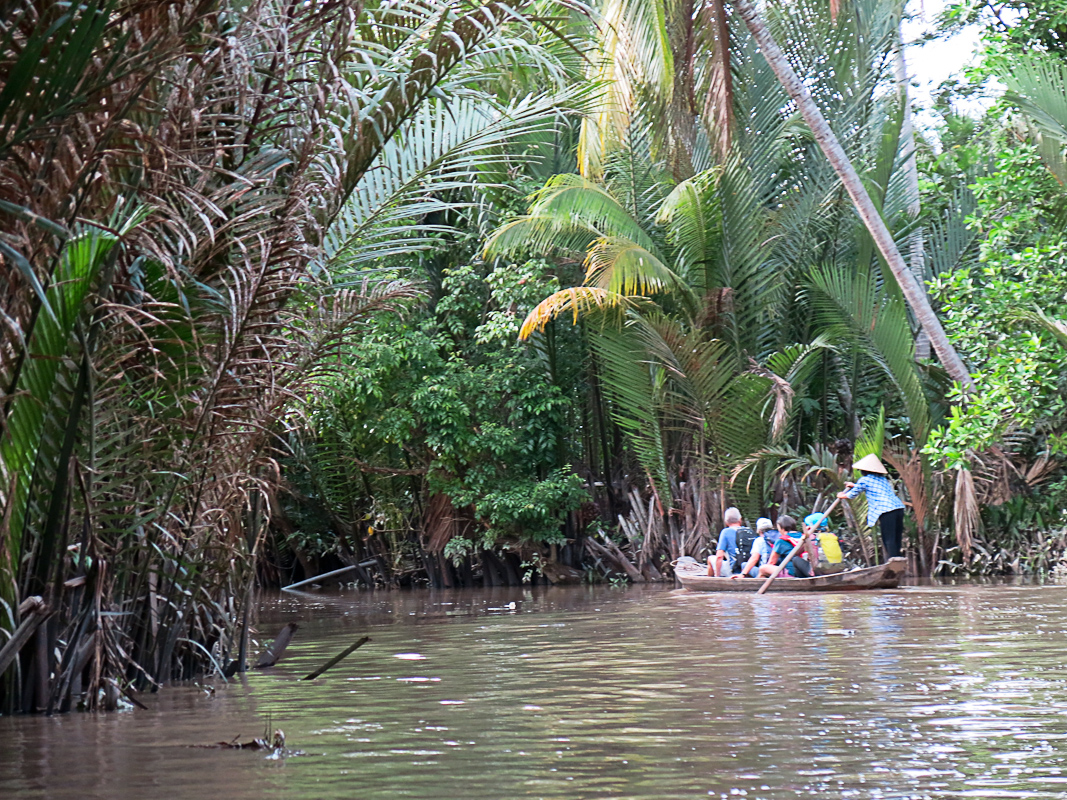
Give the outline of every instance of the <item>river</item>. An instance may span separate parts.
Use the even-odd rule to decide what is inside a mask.
[[[286,657],[275,669],[251,672],[246,680],[169,687],[143,698],[149,709],[106,714],[0,718],[0,797],[201,800],[376,798],[763,798],[1067,798],[1067,587],[1002,585],[911,587],[889,592],[815,596],[692,595],[648,587],[285,595],[264,598],[258,627],[269,635],[287,621],[301,624]],[[286,753],[207,749],[194,746],[260,736],[268,726],[286,732]],[[372,641],[314,682],[299,679],[366,633]]]

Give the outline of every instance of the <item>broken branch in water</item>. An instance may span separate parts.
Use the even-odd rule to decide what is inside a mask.
[[[297,623],[288,623],[279,633],[275,639],[267,649],[259,658],[255,666],[256,669],[274,666],[282,657],[292,638],[294,633],[298,628]]]
[[[365,566],[367,562],[357,565],[351,565],[316,576],[301,581],[282,588],[283,591],[290,591],[305,585],[314,583],[324,579],[332,577],[349,571],[357,569],[361,566]]]
[[[312,680],[318,677],[326,671],[334,666],[354,651],[370,640],[369,636],[362,638],[331,659],[317,670],[304,677],[303,680]]]
[[[285,736],[283,730],[275,729],[272,742],[267,742],[265,738],[256,738],[249,742],[241,743],[235,739],[228,742],[219,742],[207,745],[193,745],[193,747],[212,749],[272,750],[277,752],[283,749],[285,744]]]

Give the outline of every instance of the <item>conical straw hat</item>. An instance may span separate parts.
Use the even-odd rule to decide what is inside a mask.
[[[853,464],[854,469],[862,471],[879,473],[885,475],[889,473],[875,454],[869,454]]]

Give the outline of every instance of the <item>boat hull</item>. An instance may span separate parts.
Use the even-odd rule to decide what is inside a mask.
[[[893,558],[882,565],[868,568],[806,578],[777,577],[767,592],[841,592],[896,588],[905,574],[906,558]],[[675,574],[685,589],[694,592],[757,592],[766,579],[708,577],[703,566],[696,569],[676,569]]]

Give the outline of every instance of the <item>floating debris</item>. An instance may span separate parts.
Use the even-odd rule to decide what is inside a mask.
[[[242,743],[237,741],[238,737],[228,742],[218,742],[214,744],[202,745],[193,745],[191,746],[206,749],[256,750],[268,750],[278,754],[283,753],[285,745],[285,733],[280,729],[276,729],[270,742],[263,738],[258,737],[247,742]]]

